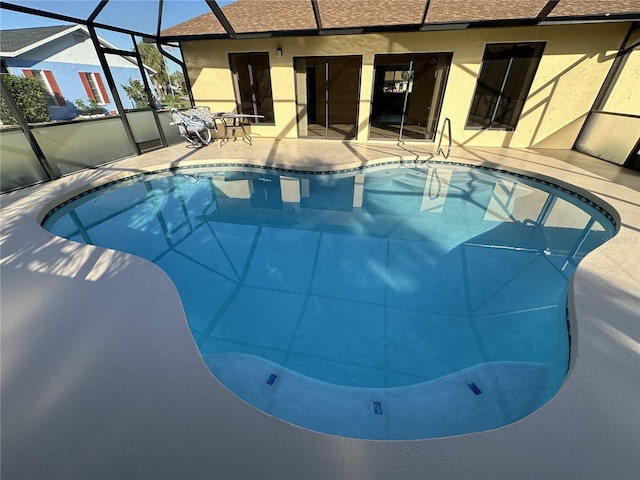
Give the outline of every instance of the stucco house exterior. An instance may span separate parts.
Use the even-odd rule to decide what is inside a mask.
[[[595,108],[637,116],[640,112],[640,52],[637,45],[640,32],[632,20],[640,10],[638,3],[625,1],[497,2],[453,1],[416,1],[394,2],[390,1],[288,0],[239,0],[221,8],[225,18],[210,12],[161,32],[165,39],[180,41],[197,105],[208,105],[215,111],[234,111],[265,116],[252,125],[252,135],[275,138],[328,138],[357,141],[399,141],[436,142],[446,117],[450,120],[453,142],[457,145],[571,149],[577,141],[619,51],[625,46],[636,44],[613,92],[606,94],[606,104]],[[630,152],[638,138],[626,140]]]
[[[36,77],[43,85],[48,93],[47,100],[52,120],[65,120],[77,117],[80,113],[75,101],[80,100],[87,106],[94,102],[105,115],[115,114],[116,107],[104,77],[103,71],[86,27],[79,25],[61,25],[55,26],[3,30],[0,39],[0,57],[2,61],[2,73]],[[137,79],[141,81],[141,74],[135,60],[116,55],[110,55],[110,67],[121,98],[129,103],[125,107],[136,108],[128,98],[123,86],[128,84],[130,79]],[[116,48],[101,38],[101,45],[108,48]]]

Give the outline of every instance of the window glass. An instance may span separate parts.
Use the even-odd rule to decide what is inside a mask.
[[[91,103],[95,103],[97,105],[105,105],[109,100],[108,94],[103,81],[99,73],[93,72],[79,72],[80,78],[86,93]]]
[[[413,71],[405,70],[403,66],[390,65],[385,67],[388,69],[384,72],[384,86],[383,91],[386,93],[398,93],[411,92],[413,84]]]
[[[263,115],[264,119],[256,119],[260,123],[274,123],[273,101],[268,53],[244,53],[240,54],[229,54],[231,69],[234,77],[236,92],[236,101],[238,105],[238,112],[250,115]]]
[[[104,100],[97,86],[95,78],[93,74],[91,73],[85,73],[87,79],[93,96],[99,104],[104,103]]]
[[[434,140],[443,97],[447,74],[452,57],[450,53],[414,53],[412,54],[388,54],[376,55],[374,63],[374,84],[372,97],[369,134],[370,138],[383,139],[398,141],[404,138],[419,140]]]
[[[524,105],[542,54],[544,43],[529,43],[525,44],[492,44],[486,46],[483,58],[482,65],[466,126],[470,128],[511,130],[515,129]]]
[[[49,81],[48,77],[52,80],[54,80],[50,71],[36,70],[31,70],[30,75],[37,79],[44,88],[43,94],[44,93],[48,106],[53,107],[59,106],[59,100],[63,101],[60,91],[55,81]]]

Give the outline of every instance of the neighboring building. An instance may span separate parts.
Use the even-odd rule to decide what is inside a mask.
[[[196,104],[210,106],[214,111],[229,110],[264,115],[264,120],[252,125],[253,134],[276,138],[331,138],[364,141],[376,140],[437,141],[445,117],[451,120],[453,141],[458,145],[571,149],[579,135],[615,59],[628,34],[630,45],[640,37],[636,22],[640,17],[640,5],[635,1],[600,0],[525,1],[521,2],[487,1],[361,0],[353,2],[338,0],[240,0],[221,8],[229,24],[224,26],[212,12],[162,31],[163,39],[180,41]],[[636,45],[625,72],[617,80],[616,91],[609,95],[607,109],[635,116],[640,115],[640,52]]]
[[[107,84],[96,52],[87,29],[80,25],[61,25],[56,26],[3,30],[0,36],[0,57],[2,61],[2,73],[36,77],[46,89],[49,108],[52,120],[65,120],[77,117],[80,113],[75,101],[80,100],[87,106],[93,101],[104,114],[115,114],[117,108]],[[118,55],[109,55],[109,65],[123,103],[125,108],[135,108],[134,104],[130,101],[123,87],[129,84],[130,79],[141,80],[141,73],[135,61]],[[100,39],[102,45],[109,48],[116,48],[104,40]]]

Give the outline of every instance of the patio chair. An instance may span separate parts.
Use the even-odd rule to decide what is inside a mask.
[[[211,118],[210,112],[207,119],[208,109],[200,108],[182,111],[172,108],[170,112],[173,120],[170,124],[178,127],[180,135],[188,142],[187,147],[198,148],[207,145],[211,142],[212,138],[210,128],[217,129],[215,124]]]

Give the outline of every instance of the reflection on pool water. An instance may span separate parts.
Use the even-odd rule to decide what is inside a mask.
[[[563,189],[530,179],[492,170],[446,163],[392,164],[325,175],[243,166],[191,167],[138,176],[91,191],[51,211],[43,227],[67,239],[129,252],[153,261],[170,275],[182,298],[191,332],[210,371],[233,392],[263,411],[300,426],[327,433],[368,439],[407,439],[446,436],[495,428],[515,421],[538,409],[558,391],[568,369],[570,344],[566,308],[568,280],[580,259],[616,233],[608,213]]]

